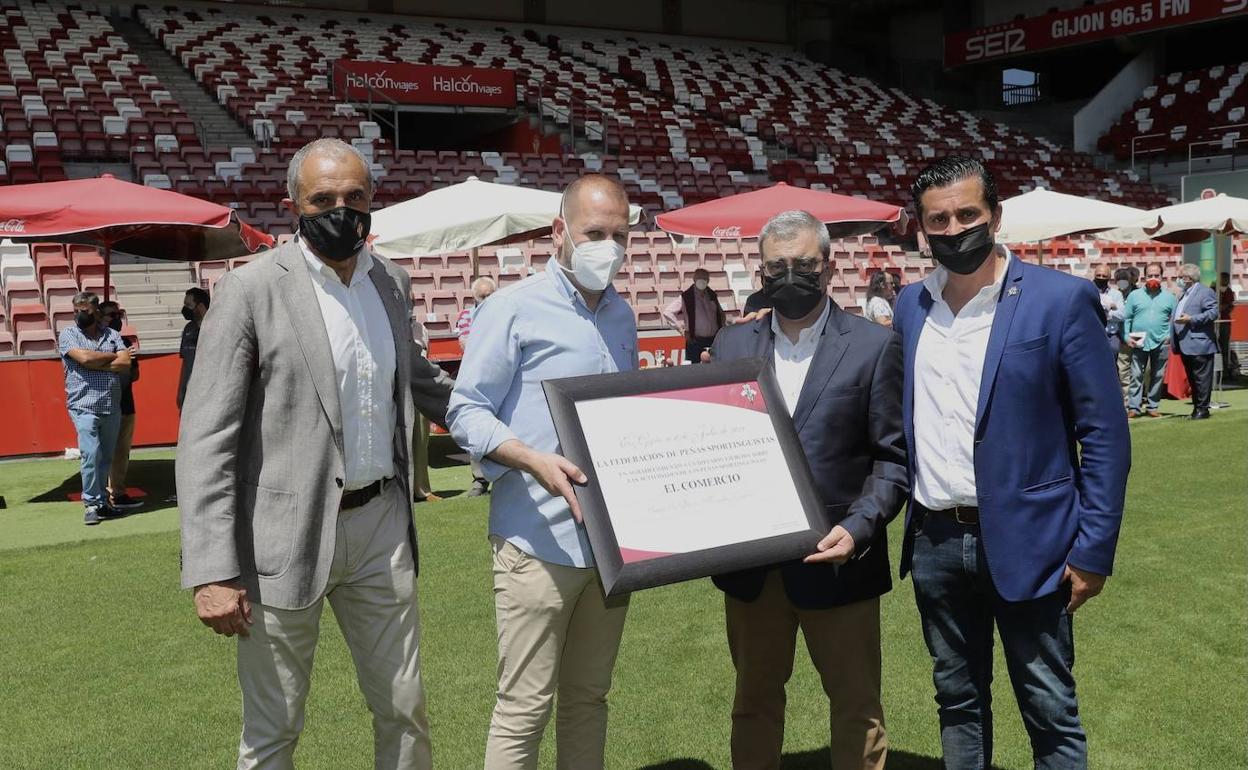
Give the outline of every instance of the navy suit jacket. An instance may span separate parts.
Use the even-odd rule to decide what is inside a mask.
[[[829,298],[830,310],[792,417],[815,483],[833,523],[840,523],[854,538],[856,555],[840,567],[796,561],[714,577],[714,584],[739,600],[752,601],[760,595],[767,573],[778,566],[788,598],[798,607],[818,610],[880,596],[892,588],[885,525],[898,514],[908,492],[905,447],[901,421],[902,356],[899,337],[891,330],[839,309]],[[774,338],[770,316],[753,322],[726,327],[718,334],[711,350],[714,361],[727,361],[755,356],[774,362]]]
[[[988,342],[976,413],[974,464],[982,544],[995,588],[1007,602],[1041,597],[1058,589],[1066,564],[1103,576],[1111,573],[1122,515],[1131,446],[1114,356],[1104,342],[1105,318],[1094,283],[1014,258],[1010,260]],[[914,390],[925,385],[914,377],[916,346],[934,301],[925,284],[907,286],[896,300],[895,327],[902,335],[905,358],[903,409],[908,446],[914,447]],[[908,572],[916,528],[914,505],[909,505],[900,574]],[[909,454],[911,481],[914,477],[916,459],[914,451]]]
[[[1186,291],[1179,299],[1171,321],[1171,339],[1180,353],[1188,355],[1214,355],[1218,349],[1214,322],[1218,317],[1218,302],[1214,290],[1198,281]],[[1191,321],[1185,324],[1176,324],[1173,319],[1179,315],[1178,307],[1184,304],[1184,297],[1187,301],[1182,311],[1191,317]]]

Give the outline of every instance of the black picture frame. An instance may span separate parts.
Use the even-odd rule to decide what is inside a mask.
[[[648,588],[796,559],[814,552],[819,541],[832,526],[817,489],[770,362],[762,357],[694,365],[641,369],[635,371],[547,380],[542,385],[564,456],[576,464],[587,475],[587,483],[574,488],[604,589],[608,597]],[[576,407],[579,401],[651,394],[713,386],[756,383],[764,397],[764,403],[808,524],[807,530],[627,563],[617,541],[610,507],[597,480],[594,464]]]

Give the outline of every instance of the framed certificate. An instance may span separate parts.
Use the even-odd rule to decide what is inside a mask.
[[[599,572],[608,597],[644,588],[800,558],[813,552],[832,526],[812,481],[810,471],[771,366],[762,358],[550,380],[543,386],[564,455],[586,472],[587,483],[575,489]]]

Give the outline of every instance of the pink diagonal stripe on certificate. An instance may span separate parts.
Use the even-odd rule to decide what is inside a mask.
[[[641,398],[659,398],[710,403],[747,409],[760,412],[767,412],[766,405],[761,389],[756,381],[649,393],[634,397]]]
[[[674,555],[670,553],[651,551],[620,547],[619,551],[623,563],[627,564]]]

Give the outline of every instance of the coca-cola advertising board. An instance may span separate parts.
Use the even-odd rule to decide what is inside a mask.
[[[379,94],[401,104],[503,107],[514,107],[516,103],[515,73],[511,70],[421,65],[404,63],[338,60],[334,68],[334,94],[343,101],[366,102],[380,100]]]

